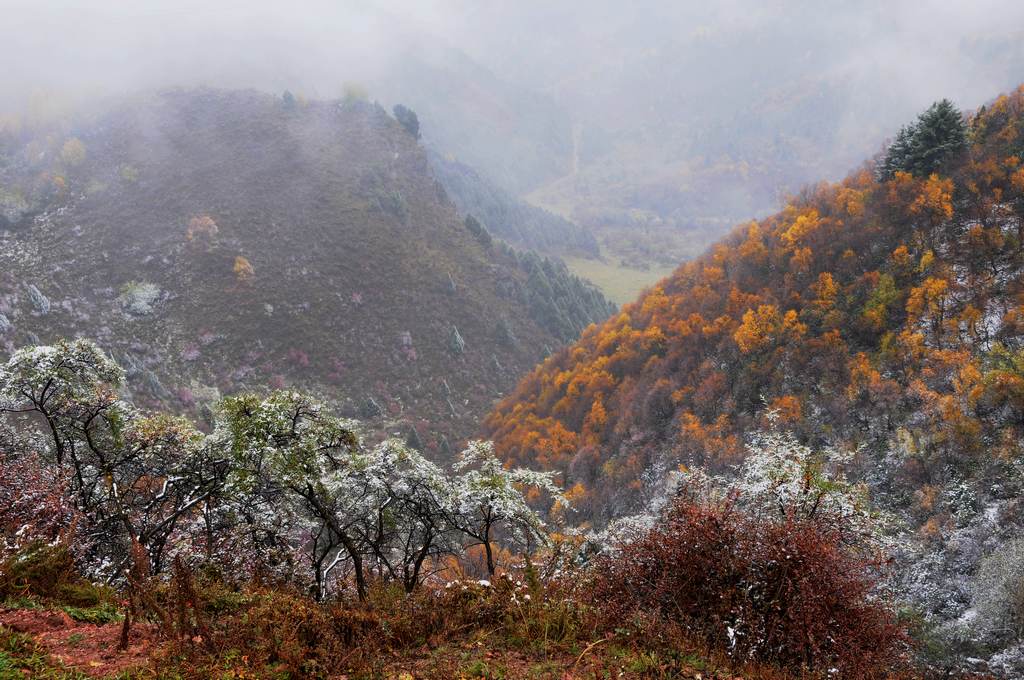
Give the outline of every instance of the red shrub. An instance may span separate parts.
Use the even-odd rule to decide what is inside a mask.
[[[778,520],[746,515],[729,504],[704,505],[685,498],[678,500],[655,530],[615,555],[599,559],[588,598],[598,604],[603,624],[613,628],[642,618],[657,625],[676,626],[741,660],[756,660],[792,668],[839,673],[841,677],[871,677],[901,664],[906,639],[887,606],[873,597],[880,576],[877,563],[852,554],[842,542],[840,532],[825,521]]]
[[[35,455],[14,456],[0,451],[0,538],[0,561],[32,543],[52,544],[63,538],[68,538],[78,520],[78,514],[70,500],[66,480],[53,466],[44,466]]]

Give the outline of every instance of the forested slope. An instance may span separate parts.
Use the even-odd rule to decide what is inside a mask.
[[[1024,421],[1024,307],[1024,92],[1017,90],[962,120],[947,104],[935,106],[902,133],[879,164],[869,163],[841,182],[808,187],[775,216],[742,225],[703,256],[684,265],[605,324],[589,329],[581,340],[536,368],[486,421],[506,458],[561,471],[584,509],[602,515],[635,504],[648,484],[658,484],[658,471],[701,462],[719,470],[739,461],[744,435],[774,409],[786,425],[814,443],[834,442],[894,456],[886,476],[899,487],[898,494],[937,530],[948,517],[948,508],[921,500],[952,477],[971,475],[1020,456]]]

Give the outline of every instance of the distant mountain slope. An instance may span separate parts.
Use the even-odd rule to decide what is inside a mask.
[[[432,168],[449,195],[463,213],[472,214],[497,236],[519,246],[550,253],[571,254],[595,258],[599,253],[597,240],[590,231],[552,213],[527,203],[505,191],[464,163],[450,159],[432,151],[428,156]]]
[[[526,192],[569,171],[572,149],[571,124],[568,114],[547,96],[504,80],[459,49],[416,37],[405,36],[407,48],[390,60],[385,72],[370,80],[373,96],[392,103],[404,103],[414,108],[423,123],[424,138],[430,146],[454,155],[472,167],[482,169],[503,188],[514,193]]]
[[[430,171],[424,150],[382,108],[362,102],[301,102],[250,92],[199,90],[167,92],[126,102],[72,128],[36,133],[8,129],[0,148],[0,214],[7,227],[0,241],[0,340],[5,348],[67,336],[92,336],[129,368],[135,397],[180,409],[200,408],[214,393],[292,384],[328,395],[346,411],[407,432],[413,425],[428,449],[469,433],[480,414],[532,364],[610,309],[590,288],[554,291],[531,280],[530,268],[506,248],[484,244],[468,230]]]
[[[613,503],[612,498],[637,497],[644,470],[657,461],[704,462],[726,466],[740,454],[740,434],[759,423],[767,407],[781,409],[786,419],[812,439],[884,442],[905,427],[938,463],[954,452],[994,450],[1006,456],[1019,455],[1024,431],[1020,354],[1024,329],[1024,93],[1017,91],[971,117],[967,134],[970,145],[934,167],[936,174],[898,172],[888,181],[877,180],[872,169],[863,169],[837,184],[808,188],[779,214],[742,226],[700,258],[683,266],[620,313],[538,367],[491,416],[487,426],[510,458],[564,470],[570,482],[581,481],[593,489],[594,503]]]
[[[1003,595],[1024,584],[1019,538],[1024,522],[1022,459],[1024,455],[1024,86],[963,120],[948,103],[933,107],[902,132],[877,167],[870,164],[841,182],[807,188],[778,214],[742,225],[698,259],[686,264],[603,325],[589,329],[579,341],[546,360],[488,417],[485,430],[508,460],[560,471],[582,517],[598,521],[639,508],[662,489],[667,471],[699,464],[724,473],[743,459],[746,435],[769,426],[768,414],[815,447],[831,445],[852,451],[851,472],[869,486],[873,502],[895,518],[902,558],[901,588],[929,626],[937,626],[947,653],[984,657],[1021,642],[1003,626],[1014,601]],[[1024,673],[1024,648],[1014,647],[1013,668]]]

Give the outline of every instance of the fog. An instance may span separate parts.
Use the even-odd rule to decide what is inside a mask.
[[[484,3],[461,0],[367,2],[318,0],[286,3],[263,0],[145,0],[1,0],[0,35],[7,63],[0,73],[0,94],[9,106],[37,91],[108,92],[129,89],[198,84],[306,89],[317,96],[334,97],[346,79],[371,83],[385,76],[408,48],[450,47],[461,51],[499,76],[545,93],[571,109],[594,105],[622,92],[624,80],[646,80],[651,69],[670,73],[674,64],[700,50],[744,43],[765,48],[754,60],[746,50],[720,51],[689,76],[699,79],[740,69],[746,78],[729,79],[729,87],[758,89],[760,79],[777,77],[783,69],[796,79],[809,74],[883,78],[913,104],[948,95],[969,107],[1009,84],[1021,62],[1020,38],[1024,35],[1024,4],[1012,0],[883,2],[840,2],[731,0],[727,2],[548,2],[528,1]],[[634,107],[641,116],[660,96],[649,90]]]
[[[646,210],[683,227],[722,222],[774,207],[782,194],[816,178],[835,178],[874,152],[900,125],[937,98],[948,97],[963,108],[973,108],[1024,80],[1024,3],[1015,0],[818,2],[810,0],[699,2],[589,0],[585,2],[364,1],[170,0],[0,0],[0,37],[6,64],[0,71],[0,111],[15,112],[34,106],[171,86],[253,87],[278,94],[286,89],[309,98],[336,98],[354,84],[386,105],[406,102],[419,112],[427,145],[465,161],[513,192],[582,222],[613,223],[629,210]],[[739,188],[735,175],[751,181]]]

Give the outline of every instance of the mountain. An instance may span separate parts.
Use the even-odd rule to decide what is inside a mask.
[[[401,430],[433,450],[469,433],[476,418],[532,364],[612,309],[595,290],[543,261],[471,232],[430,171],[425,153],[413,136],[379,106],[358,100],[313,102],[246,91],[173,90],[117,102],[65,125],[7,127],[0,150],[0,342],[7,353],[20,345],[70,336],[92,337],[128,368],[134,398],[150,405],[198,412],[219,393],[294,385],[324,393],[345,413],[372,419],[378,427]]]
[[[583,10],[571,5],[530,1],[500,6],[475,7],[467,26],[459,25],[459,46],[500,80],[546,96],[568,116],[572,132],[570,149],[560,135],[557,151],[568,159],[565,171],[525,194],[529,201],[591,229],[608,252],[629,262],[674,265],[701,252],[741,220],[774,212],[805,183],[838,178],[882,144],[895,127],[940,94],[972,107],[1017,83],[1024,64],[1020,43],[1021,10],[1001,2],[981,10],[935,2],[934,11],[922,12],[872,0],[845,6],[790,0],[767,7],[759,3],[669,3],[642,0],[624,11],[621,3],[597,0]],[[515,138],[509,144],[541,143],[541,138]],[[487,173],[491,168],[482,158],[469,163]]]
[[[432,151],[429,155],[431,167],[448,194],[463,214],[471,214],[499,237],[517,246],[549,253],[563,253],[592,258],[599,256],[598,241],[590,231],[548,211],[525,202],[501,188],[470,166]]]
[[[1024,96],[1023,87],[964,118],[947,102],[936,104],[903,130],[885,154],[837,183],[808,186],[777,214],[745,224],[611,318],[538,366],[487,419],[485,430],[508,460],[560,472],[582,517],[598,522],[639,509],[663,487],[667,471],[696,466],[727,474],[743,459],[748,435],[773,426],[791,431],[817,450],[832,446],[851,452],[850,473],[869,487],[873,504],[891,517],[900,546],[900,590],[949,655],[989,658],[1020,647],[1019,627],[1009,632],[1004,621],[1024,614],[1009,594],[1024,586],[1019,537],[1024,520],[1020,466],[1024,448]]]

